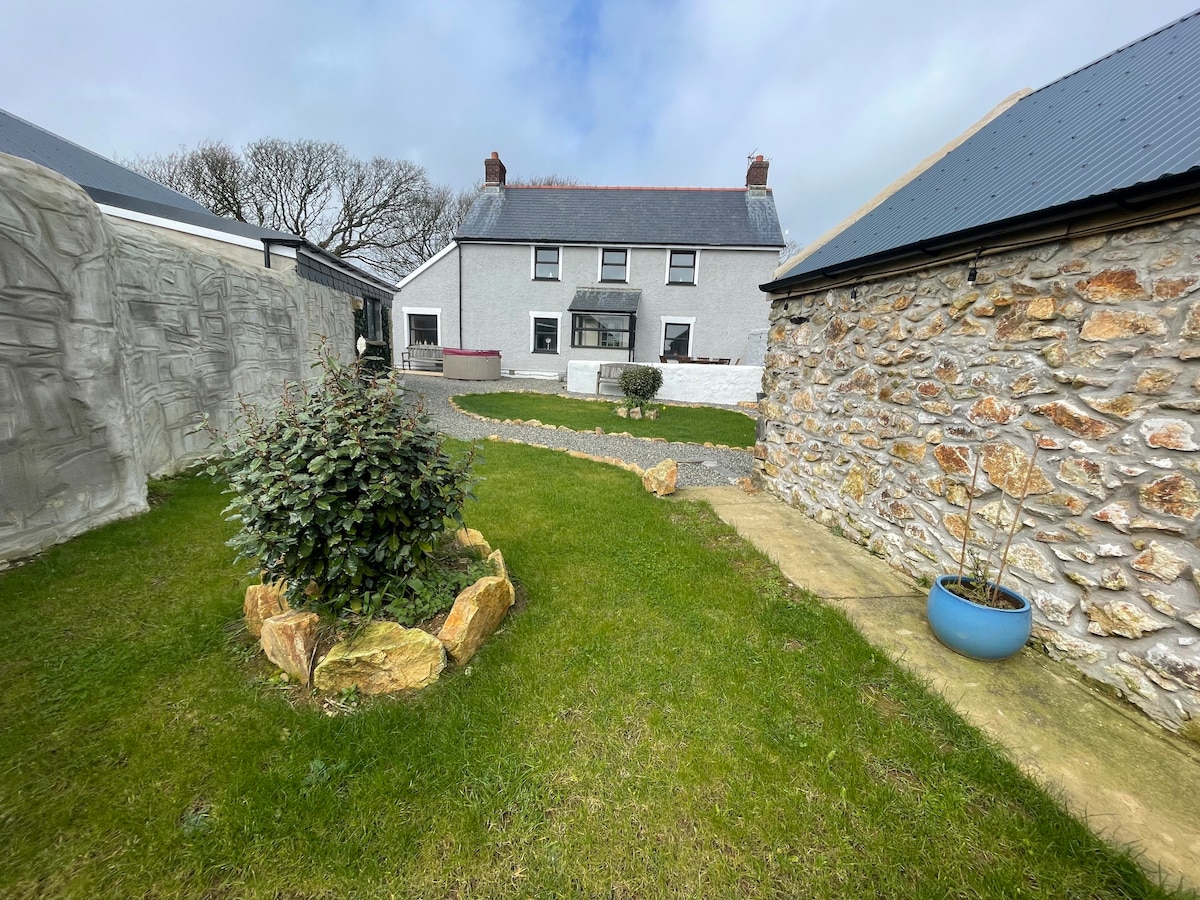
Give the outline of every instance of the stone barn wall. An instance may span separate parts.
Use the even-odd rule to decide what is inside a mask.
[[[1189,218],[984,257],[976,284],[967,283],[968,261],[858,285],[856,300],[848,287],[773,300],[755,481],[920,580],[957,570],[972,472],[979,461],[969,543],[995,570],[1022,492],[1027,464],[1040,442],[1004,578],[1032,599],[1036,643],[1112,689],[1166,726],[1200,741],[1200,447],[1196,433],[1200,414],[1200,218]]]
[[[349,297],[296,276],[293,260],[281,260],[288,269],[264,269],[260,252],[106,217],[79,187],[52,171],[0,153],[0,562],[32,553],[101,524],[146,510],[146,477],[174,471],[203,455],[208,439],[192,429],[205,412],[220,426],[230,423],[238,395],[261,401],[274,396],[283,380],[307,377],[317,335],[326,335],[343,356],[353,354],[353,322]]]

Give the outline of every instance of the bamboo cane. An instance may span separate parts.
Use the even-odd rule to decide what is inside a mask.
[[[968,538],[971,528],[971,513],[975,491],[981,453],[977,452],[975,456],[973,475],[969,492],[962,548],[960,552],[959,564],[956,582],[961,585]]]
[[[1041,448],[1040,440],[1038,440],[1027,467],[1017,508],[1004,549],[1002,553],[993,594],[993,603],[998,599],[999,590],[1011,545],[1027,493],[1028,486],[1038,453]]]

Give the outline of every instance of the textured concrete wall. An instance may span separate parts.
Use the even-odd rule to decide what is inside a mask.
[[[764,438],[756,448],[756,478],[781,497],[917,577],[955,571],[964,532],[970,530],[970,546],[997,563],[1022,494],[1027,463],[1041,442],[1008,560],[1007,580],[1029,596],[1035,608],[1035,640],[1049,653],[1105,684],[1164,724],[1200,739],[1200,448],[1196,433],[1200,417],[1200,220],[1194,218],[1035,247],[982,260],[978,284],[967,284],[965,262],[859,286],[856,300],[846,288],[773,302],[764,388]],[[975,460],[980,462],[970,525],[965,518]]]
[[[113,238],[100,211],[75,184],[32,163],[0,153],[0,560],[28,554],[94,526],[147,509],[145,485],[131,402],[121,354],[122,336],[130,331],[116,293]]]
[[[319,337],[325,335],[348,359],[353,351],[353,319],[349,298],[329,288],[297,277],[292,260],[276,259],[271,270],[262,266],[262,252],[172,232],[141,223],[112,219],[118,292],[130,324],[130,334],[123,350],[137,418],[144,467],[150,475],[161,475],[203,455],[210,441],[207,434],[195,431],[195,424],[206,414],[221,429],[230,425],[238,396],[255,403],[271,402],[284,382],[309,378]]]
[[[0,562],[35,552],[95,526],[146,509],[146,476],[171,472],[202,455],[209,439],[193,430],[205,412],[220,426],[230,423],[238,395],[259,401],[274,398],[283,380],[307,378],[317,335],[326,335],[347,359],[353,354],[353,324],[348,297],[297,277],[292,260],[280,260],[288,269],[264,269],[260,252],[104,216],[81,189],[57,174],[23,160],[0,154]]]
[[[463,346],[472,349],[498,349],[502,352],[503,369],[564,374],[569,360],[626,361],[627,351],[571,348],[569,307],[578,286],[598,287],[598,247],[564,247],[560,257],[560,281],[533,281],[529,245],[467,245],[461,247],[464,314]],[[662,317],[695,317],[692,350],[694,356],[739,358],[745,351],[749,332],[766,326],[768,305],[756,287],[769,279],[778,260],[777,251],[700,250],[696,286],[666,285],[668,249],[633,247],[629,254],[629,283],[613,286],[638,289],[642,292],[637,316],[636,362],[658,361]],[[398,293],[395,307],[432,307],[441,309],[443,345],[458,346],[457,316],[459,259],[451,252]],[[558,354],[531,352],[531,311],[561,314]],[[396,347],[403,345],[403,324],[397,311],[395,331]]]

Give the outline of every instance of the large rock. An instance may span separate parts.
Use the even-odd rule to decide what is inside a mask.
[[[293,680],[307,686],[310,680],[319,630],[319,616],[314,612],[292,611],[269,617],[261,623],[261,646],[268,659],[286,673]]]
[[[667,458],[644,473],[642,479],[644,487],[649,491],[660,497],[675,493],[678,473],[678,468],[675,460]]]
[[[480,531],[468,528],[461,528],[452,535],[452,541],[460,548],[477,552],[480,558],[487,558],[492,552],[492,548]]]
[[[263,622],[269,618],[290,611],[290,606],[282,593],[286,587],[282,581],[264,584],[252,585],[247,588],[244,601],[244,616],[247,629],[253,637],[261,637]]]
[[[336,644],[316,668],[313,678],[315,685],[323,691],[336,691],[356,686],[364,694],[375,694],[422,688],[436,681],[446,664],[444,647],[438,639],[420,630],[405,628],[394,622],[381,622],[368,625],[352,639]]]
[[[477,651],[485,639],[495,631],[514,602],[515,592],[507,573],[501,552],[497,549],[488,558],[497,574],[482,578],[459,594],[437,638],[457,664],[464,665]]]

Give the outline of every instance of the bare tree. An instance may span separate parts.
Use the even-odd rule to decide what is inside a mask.
[[[478,186],[457,192],[446,186],[436,185],[431,187],[413,211],[411,219],[413,228],[406,245],[396,251],[410,271],[448,245],[464,221],[478,192]]]
[[[785,244],[779,253],[779,262],[781,266],[804,249],[804,246],[787,236],[785,231]]]
[[[352,157],[342,145],[330,142],[265,139],[250,143],[239,152],[220,142],[208,142],[164,156],[141,157],[124,164],[191,197],[218,215],[295,234],[335,255],[362,263],[388,277],[399,279],[447,244],[468,210],[472,196],[430,183],[424,168],[405,160],[376,157],[366,161]]]
[[[534,187],[538,186],[559,187],[581,186],[581,182],[573,176],[567,176],[551,173],[552,174],[531,177],[519,176],[506,180],[507,186],[521,186]]]

